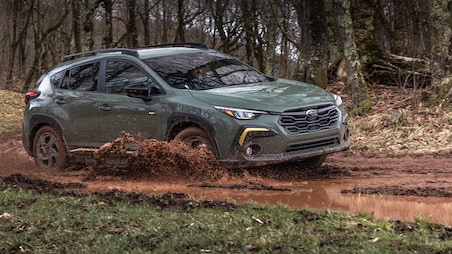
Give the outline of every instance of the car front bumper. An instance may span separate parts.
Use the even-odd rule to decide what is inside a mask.
[[[242,126],[237,133],[232,144],[228,157],[223,159],[219,159],[220,164],[224,167],[231,168],[240,168],[266,165],[292,161],[301,161],[313,157],[348,150],[350,143],[348,126],[346,121],[343,121],[338,128],[311,134],[294,136],[289,136],[279,130],[273,128],[261,126]]]

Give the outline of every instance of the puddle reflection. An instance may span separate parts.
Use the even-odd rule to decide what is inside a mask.
[[[384,195],[342,194],[341,189],[351,189],[362,180],[358,179],[342,179],[340,180],[323,180],[304,182],[294,182],[286,184],[271,184],[272,186],[280,188],[288,188],[293,191],[250,190],[238,189],[211,188],[191,187],[178,183],[172,184],[168,183],[164,184],[159,183],[153,187],[148,181],[145,188],[141,184],[137,185],[137,182],[122,182],[123,190],[145,192],[149,194],[159,194],[171,192],[178,192],[187,194],[195,198],[215,200],[223,200],[235,202],[240,204],[250,202],[257,202],[270,205],[283,204],[295,208],[307,208],[320,211],[328,209],[332,211],[343,212],[354,214],[366,213],[372,214],[375,219],[396,220],[407,222],[412,221],[420,217],[436,223],[452,226],[452,198],[402,196]],[[118,190],[118,184],[114,186]]]
[[[372,214],[375,219],[395,220],[406,221],[413,221],[417,218],[421,217],[437,223],[452,226],[452,199],[448,198],[403,196],[383,195],[343,194],[340,190],[352,188],[356,185],[352,180],[349,182],[341,180],[339,181],[312,181],[305,184],[300,188],[292,187],[295,191],[290,192],[270,193],[251,191],[245,194],[241,191],[231,192],[228,197],[238,202],[255,201],[262,203],[273,204],[281,203],[291,207],[304,208],[308,208],[316,210],[323,210],[328,209],[333,211],[344,212],[355,214],[364,213]]]

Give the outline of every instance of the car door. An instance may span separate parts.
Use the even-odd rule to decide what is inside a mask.
[[[57,74],[53,78],[60,80],[57,84],[54,99],[55,106],[48,109],[51,113],[62,126],[65,139],[70,149],[87,146],[94,141],[98,123],[97,118],[97,103],[94,97],[98,94],[99,82],[98,82],[100,62],[94,62],[73,67]]]
[[[112,59],[105,62],[105,74],[103,84],[103,93],[98,99],[98,114],[99,132],[96,140],[101,143],[109,142],[121,136],[121,132],[125,132],[134,135],[139,134],[147,138],[152,138],[161,140],[163,138],[162,127],[162,102],[164,99],[164,94],[154,79],[140,68],[134,64],[125,60],[117,59]],[[146,95],[135,94],[136,96],[128,96],[127,89],[131,95],[131,91],[146,91]]]

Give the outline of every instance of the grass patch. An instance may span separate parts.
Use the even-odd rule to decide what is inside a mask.
[[[306,210],[294,210],[282,206],[272,207],[257,205],[236,206],[232,204],[213,204],[209,201],[194,200],[187,197],[176,198],[180,202],[174,203],[175,198],[168,194],[166,197],[114,191],[106,194],[77,195],[71,192],[51,193],[37,193],[31,190],[23,190],[3,184],[0,199],[0,253],[24,252],[29,253],[116,253],[120,252],[143,253],[240,253],[247,252],[270,253],[339,253],[377,253],[388,252],[445,253],[452,250],[452,229],[420,220],[415,223],[406,224],[384,221],[374,221],[366,215],[356,216],[329,212],[317,213]]]

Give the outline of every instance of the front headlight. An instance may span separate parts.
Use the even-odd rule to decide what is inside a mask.
[[[342,103],[342,99],[339,95],[333,94],[332,94],[334,98],[335,102],[335,105],[338,106],[342,105],[343,101]]]
[[[267,114],[267,112],[254,110],[244,109],[226,107],[216,106],[214,108],[230,116],[240,120],[249,120],[254,119],[263,114]]]

